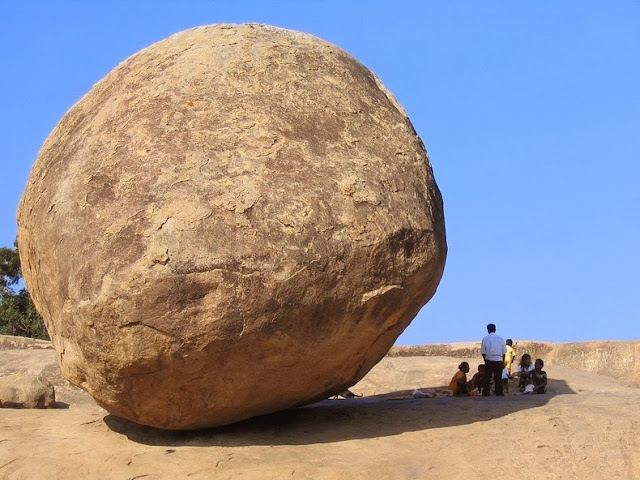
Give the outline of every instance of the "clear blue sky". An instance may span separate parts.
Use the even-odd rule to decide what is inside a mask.
[[[11,246],[16,233],[15,212],[31,166],[43,141],[64,113],[101,78],[129,55],[178,31],[201,24],[259,22],[312,33],[347,50],[377,74],[405,108],[428,149],[445,205],[449,251],[445,273],[438,292],[397,342],[406,344],[477,340],[485,334],[485,323],[494,322],[504,337],[558,341],[601,339],[640,339],[640,1],[471,1],[467,2],[285,1],[56,1],[0,0],[0,159],[3,179],[0,189],[0,246]]]

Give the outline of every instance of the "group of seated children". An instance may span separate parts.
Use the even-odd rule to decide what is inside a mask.
[[[544,363],[542,359],[538,359],[532,364],[530,354],[524,354],[521,359],[517,372],[511,374],[510,369],[505,367],[502,380],[504,385],[504,390],[508,392],[508,380],[517,377],[519,378],[519,392],[522,394],[544,394],[547,390],[547,376],[546,372],[542,370]],[[478,365],[478,371],[473,376],[470,381],[467,381],[467,374],[470,369],[468,362],[462,362],[459,366],[457,371],[450,382],[449,388],[453,393],[454,396],[470,396],[480,395],[482,388],[486,381],[486,377],[487,373],[483,364]]]
[[[518,370],[514,375],[519,377],[519,392],[526,394],[530,393],[541,394],[546,393],[547,389],[547,376],[546,372],[542,370],[544,363],[542,359],[536,359],[532,365],[532,360],[530,355],[526,353],[522,356]]]

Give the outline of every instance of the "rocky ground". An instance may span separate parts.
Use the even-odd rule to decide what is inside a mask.
[[[81,478],[120,479],[349,479],[494,478],[508,474],[514,478],[571,479],[640,478],[640,391],[633,383],[550,361],[545,368],[551,378],[548,395],[518,396],[511,391],[505,398],[452,398],[443,392],[461,359],[456,344],[444,352],[423,347],[422,356],[388,356],[351,390],[365,396],[354,399],[329,400],[307,407],[266,416],[221,428],[196,432],[167,432],[136,425],[109,415],[84,392],[72,386],[61,377],[55,361],[55,352],[45,343],[19,344],[0,338],[0,375],[21,372],[46,375],[56,386],[58,408],[46,410],[0,409],[0,479]],[[565,352],[574,350],[576,358],[610,358],[602,352],[602,342],[574,344]],[[605,351],[634,352],[638,342],[606,342]],[[414,388],[435,395],[431,398],[412,398]],[[470,345],[472,372],[479,361]],[[565,346],[550,346],[548,352]]]

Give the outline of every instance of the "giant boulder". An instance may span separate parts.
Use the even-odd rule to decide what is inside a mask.
[[[339,48],[307,34],[260,25],[213,25],[184,31],[140,51],[115,68],[67,113],[43,145],[32,171],[18,211],[20,253],[25,281],[48,327],[64,376],[89,392],[108,412],[137,422],[167,429],[194,429],[228,423],[325,398],[356,383],[380,360],[436,289],[444,268],[446,249],[442,203],[424,147],[402,108],[373,73]]]

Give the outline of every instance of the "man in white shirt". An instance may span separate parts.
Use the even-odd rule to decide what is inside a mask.
[[[491,323],[487,325],[488,335],[482,339],[481,349],[481,353],[485,361],[486,371],[482,392],[482,396],[490,396],[490,385],[491,379],[493,376],[496,396],[504,396],[502,380],[502,372],[504,368],[505,355],[507,351],[505,341],[500,336],[496,335],[496,326]]]

